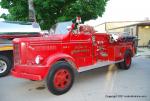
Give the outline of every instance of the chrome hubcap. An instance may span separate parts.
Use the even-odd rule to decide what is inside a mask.
[[[0,73],[2,73],[6,71],[7,67],[7,65],[5,61],[1,60],[0,61]]]

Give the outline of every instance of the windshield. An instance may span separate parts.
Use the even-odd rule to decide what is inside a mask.
[[[50,28],[50,33],[53,34],[67,34],[68,32],[68,31],[67,27],[70,26],[71,26],[72,22],[70,21],[68,22],[60,22],[52,26],[51,30]]]

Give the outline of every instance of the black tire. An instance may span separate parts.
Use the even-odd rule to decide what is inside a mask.
[[[66,93],[68,91],[69,91],[73,84],[74,80],[74,72],[70,64],[66,62],[62,61],[58,61],[60,62],[55,63],[52,67],[48,75],[47,80],[47,84],[48,90],[52,93],[56,95],[60,95]],[[65,71],[63,76],[60,77],[59,75],[59,80],[58,80],[57,75],[58,77],[58,73],[62,70],[63,70]],[[61,86],[62,82],[65,84],[63,85],[67,85],[63,88],[61,88],[62,84]],[[60,81],[59,82],[59,84],[56,84],[55,81],[56,80]],[[64,74],[65,76],[65,80],[66,80],[68,81],[64,81],[63,82],[62,77],[64,80]],[[65,74],[65,72],[69,73],[70,74]],[[66,76],[69,75],[68,77]],[[55,79],[56,77],[57,79]]]
[[[130,68],[132,61],[132,54],[130,50],[127,50],[125,53],[124,57],[124,61],[116,64],[119,69],[128,70]]]
[[[11,59],[10,59],[6,56],[0,55],[0,77],[1,77],[5,76],[9,74],[12,66],[12,63]],[[7,67],[2,67],[2,66],[6,66]],[[5,69],[4,70],[4,68],[5,68]]]

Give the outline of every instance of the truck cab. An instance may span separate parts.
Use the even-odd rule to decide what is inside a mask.
[[[129,69],[131,64],[131,60],[135,53],[134,42],[134,37],[127,37],[121,36],[117,38],[119,39],[114,39],[112,35],[107,33],[100,33],[95,31],[91,26],[80,24],[75,28],[75,25],[69,22],[61,22],[52,27],[50,31],[49,36],[43,37],[21,38],[17,38],[13,40],[14,50],[14,67],[12,70],[12,75],[19,78],[23,78],[33,80],[42,80],[46,79],[47,86],[49,90],[54,94],[58,95],[63,94],[68,91],[71,87],[73,83],[74,79],[74,72],[81,72],[100,67],[106,66],[114,63],[118,65],[118,68],[123,69]]]
[[[1,77],[5,76],[9,74],[11,69],[13,66],[13,46],[12,41],[14,38],[29,37],[39,37],[41,36],[40,32],[41,32],[40,26],[36,23],[30,22],[19,22],[5,21],[1,21],[0,24],[0,77]]]

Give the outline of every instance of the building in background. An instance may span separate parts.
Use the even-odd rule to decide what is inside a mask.
[[[138,42],[138,46],[148,46],[148,45],[150,42],[150,21],[148,20],[146,21],[128,21],[112,22],[108,22],[95,26],[95,29],[101,32],[106,32],[110,33],[108,32],[122,33],[126,33],[133,36],[137,36],[139,40]]]

